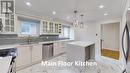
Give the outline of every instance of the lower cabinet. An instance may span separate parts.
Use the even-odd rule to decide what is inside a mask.
[[[31,51],[30,46],[24,46],[26,45],[17,47],[18,49],[18,55],[16,59],[16,67],[21,67],[22,66],[29,65],[31,62]]]
[[[36,45],[22,45],[16,48],[18,48],[18,55],[16,59],[16,68],[23,68],[30,65],[34,63],[40,62],[42,59],[42,45],[38,45],[40,44]]]
[[[42,60],[42,45],[34,45],[32,49],[32,62],[34,62],[34,63]]]
[[[65,52],[65,43],[61,42],[55,42],[54,45],[54,56],[58,55]]]

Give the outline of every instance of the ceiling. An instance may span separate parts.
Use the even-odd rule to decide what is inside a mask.
[[[124,2],[123,1],[125,0],[15,0],[16,2],[16,12],[19,13],[32,14],[30,15],[40,16],[44,18],[46,16],[53,18],[58,18],[56,19],[64,20],[70,22],[74,21],[73,20],[74,15],[73,11],[76,10],[77,10],[79,15],[82,14],[84,14],[83,21],[86,22],[93,22],[105,20],[109,19],[120,18],[122,15],[123,11],[123,7],[122,7]],[[31,6],[27,6],[26,3],[26,2],[30,2],[31,4]],[[99,5],[104,5],[104,8],[102,9],[99,8]],[[53,13],[51,12],[56,11],[56,15],[51,14]],[[105,11],[106,12],[109,14],[106,16],[104,16]],[[68,20],[67,17],[70,17]]]

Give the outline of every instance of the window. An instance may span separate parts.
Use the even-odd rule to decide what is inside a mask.
[[[70,27],[66,26],[62,26],[61,36],[60,34],[59,37],[61,38],[70,38]]]
[[[21,21],[21,35],[37,35],[38,33],[38,23],[33,22],[29,22]]]
[[[70,31],[69,33],[69,27],[64,27],[63,30],[64,33],[64,37],[67,37],[68,39],[69,35]]]

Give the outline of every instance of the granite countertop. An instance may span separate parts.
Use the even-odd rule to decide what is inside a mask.
[[[0,45],[0,50],[3,49],[16,48],[19,46],[24,45],[22,46],[27,45],[31,45],[44,44],[51,43],[60,42],[71,41],[73,41],[68,39],[66,40],[60,40],[50,41],[38,42],[32,42],[32,44],[22,43],[13,44],[5,45]]]
[[[10,56],[6,57],[0,57],[0,73],[8,73],[10,65],[10,64],[12,57]]]
[[[39,42],[39,44],[43,44],[50,43],[61,42],[72,41],[74,40],[70,40],[68,39],[66,40],[62,40],[50,41]]]
[[[9,45],[0,45],[0,50],[3,49],[15,48],[21,44],[11,44]]]
[[[95,42],[90,41],[88,42],[78,41],[75,41],[67,43],[73,45],[78,46],[85,47],[95,44]]]

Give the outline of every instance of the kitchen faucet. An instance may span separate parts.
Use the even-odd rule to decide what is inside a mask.
[[[27,43],[30,44],[31,44],[32,39],[30,35],[27,37]]]

